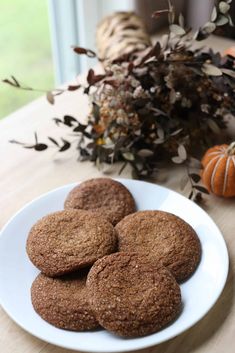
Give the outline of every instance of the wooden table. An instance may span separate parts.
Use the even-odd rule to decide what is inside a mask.
[[[33,133],[37,130],[40,142],[45,140],[48,135],[60,137],[61,129],[55,126],[52,117],[61,117],[65,114],[73,115],[83,120],[88,110],[87,99],[78,92],[68,93],[57,98],[55,106],[49,105],[43,97],[26,106],[0,122],[0,212],[0,227],[2,227],[13,214],[28,202],[45,192],[64,184],[102,175],[91,163],[87,162],[80,163],[76,161],[75,150],[59,154],[52,149],[39,153],[10,144],[8,141],[13,138],[28,142],[34,142]],[[191,329],[177,337],[163,344],[142,351],[144,352],[167,353],[219,353],[223,352],[234,353],[235,315],[234,281],[235,263],[235,200],[227,200],[211,196],[204,207],[220,228],[228,245],[230,258],[230,270],[228,280],[223,293],[214,307],[204,318]],[[0,307],[0,352],[5,353],[66,353],[70,351],[53,346],[33,337],[21,329],[4,312]],[[162,180],[161,184],[179,192],[179,179],[182,172],[179,168],[175,173],[169,174],[166,180]],[[227,48],[231,43],[220,42],[219,49]],[[117,168],[109,170],[110,176],[117,176]],[[125,169],[122,177],[130,177],[130,170]],[[213,46],[219,46],[217,42]]]

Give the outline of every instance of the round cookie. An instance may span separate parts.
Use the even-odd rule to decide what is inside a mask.
[[[48,215],[39,220],[32,228],[29,234],[27,241],[26,249],[29,257],[32,262],[40,271],[49,276],[57,276],[72,272],[85,267],[90,266],[98,259],[116,250],[116,232],[112,225],[105,219],[87,211],[81,210],[71,210],[73,209],[56,212]]]
[[[135,212],[136,208],[135,206],[135,202],[131,194],[125,186],[118,182],[114,180],[107,178],[97,178],[88,180],[82,183],[70,191],[65,201],[64,205],[65,209],[75,208],[76,209],[83,209],[88,210],[95,211],[104,216],[114,225],[118,223],[122,218],[131,213]]]
[[[99,325],[92,312],[89,304],[87,300],[86,277],[86,273],[68,275],[58,278],[53,278],[47,277],[43,274],[39,274],[32,284],[31,291],[31,298],[34,309],[44,320],[59,328],[76,331],[81,331],[93,329],[99,326]]]
[[[180,312],[181,308],[181,295],[179,286],[169,271],[161,265],[140,254],[130,253],[116,253],[104,257],[96,262],[91,269],[87,278],[87,286],[89,301],[92,309],[100,325],[106,329],[118,335],[125,337],[135,337],[142,336],[156,332],[174,320]]]
[[[152,258],[162,262],[171,272],[178,282],[186,280],[196,269],[200,260],[201,254],[201,247],[199,239],[196,233],[190,225],[180,218],[170,213],[161,211],[140,211],[126,217],[115,227],[118,237],[118,243],[119,251],[132,252],[145,252]]]

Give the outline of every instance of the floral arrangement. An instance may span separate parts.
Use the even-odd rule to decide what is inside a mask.
[[[90,95],[91,108],[87,124],[81,124],[76,118],[69,116],[55,119],[55,123],[61,126],[66,124],[77,137],[77,149],[80,160],[89,160],[98,164],[107,163],[123,162],[122,171],[128,163],[132,167],[133,175],[142,178],[147,178],[155,174],[167,161],[179,164],[185,163],[187,175],[182,184],[190,183],[191,187],[190,198],[200,202],[203,193],[207,193],[206,189],[198,184],[200,177],[197,173],[191,173],[190,167],[195,165],[207,148],[218,142],[229,142],[226,133],[226,116],[235,116],[235,62],[233,57],[229,56],[222,57],[219,53],[215,53],[210,49],[206,51],[202,48],[194,48],[195,42],[204,40],[219,27],[228,24],[233,25],[229,12],[231,0],[216,2],[209,22],[195,33],[186,27],[181,13],[177,19],[172,1],[168,0],[168,9],[157,11],[152,15],[156,18],[163,15],[168,15],[169,23],[169,33],[163,36],[161,41],[143,51],[131,53],[118,58],[105,65],[103,74],[96,75],[94,70],[90,69],[87,76],[87,85],[68,86],[68,90],[83,89],[85,94]],[[27,148],[33,148],[37,151],[45,150],[52,144],[56,146],[60,153],[70,148],[71,144],[68,138],[63,138],[61,142],[49,137],[49,143],[38,143],[36,136],[35,144],[21,144]],[[93,51],[77,47],[73,50],[80,55],[96,56]],[[63,93],[63,89],[47,93],[48,100],[53,103],[56,95]],[[22,85],[14,78],[5,82],[18,88],[31,89]]]

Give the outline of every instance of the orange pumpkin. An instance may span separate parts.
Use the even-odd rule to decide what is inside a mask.
[[[224,55],[229,55],[235,58],[235,47],[232,47],[228,49],[224,52]]]
[[[202,173],[202,180],[208,190],[218,196],[231,197],[235,197],[235,141],[230,146],[225,144],[219,146],[215,146],[209,149],[205,154],[202,160],[202,164],[203,168]]]

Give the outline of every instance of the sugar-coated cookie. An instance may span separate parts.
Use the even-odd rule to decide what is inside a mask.
[[[145,252],[152,258],[162,262],[172,273],[178,282],[186,280],[196,269],[200,260],[201,254],[201,247],[199,239],[196,233],[190,225],[180,218],[170,213],[161,211],[140,211],[126,217],[115,227],[118,237],[118,245],[119,251],[130,252]]]
[[[112,225],[106,219],[87,211],[68,209],[70,210],[59,211],[48,215],[39,220],[32,228],[28,236],[26,249],[29,257],[32,262],[40,271],[49,276],[57,276],[72,272],[85,267],[90,266],[98,259],[116,250],[116,233]]]
[[[174,320],[181,311],[181,297],[180,288],[176,281],[169,271],[159,263],[151,261],[150,259],[140,254],[129,253],[116,253],[104,257],[96,262],[91,269],[87,278],[87,291],[90,305],[100,325],[106,329],[118,335],[125,337],[133,337],[142,336],[156,332]]]
[[[47,277],[43,274],[39,274],[32,284],[31,291],[31,297],[33,306],[36,312],[47,322],[59,328],[76,331],[83,331],[97,328],[99,325],[92,312],[89,304],[87,300],[86,277],[86,273],[80,272],[82,273],[66,275],[59,278],[53,278]]]
[[[67,197],[64,204],[65,209],[70,209],[70,208],[90,210],[98,212],[102,216],[106,217],[111,223],[115,225],[123,218],[127,215],[131,213],[135,212],[136,208],[135,206],[135,202],[131,194],[126,187],[122,184],[114,180],[107,178],[98,178],[94,179],[91,179],[81,183],[73,189],[71,191]]]

